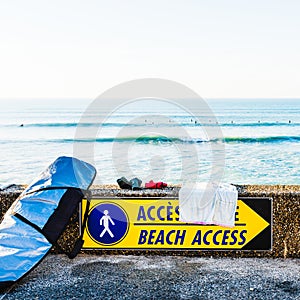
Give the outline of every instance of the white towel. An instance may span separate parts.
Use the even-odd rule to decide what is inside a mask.
[[[236,209],[238,194],[236,187],[229,184],[225,184],[217,185],[213,183],[198,183],[192,186],[184,186],[179,193],[179,217],[180,221],[184,222],[200,224],[213,224],[226,227],[234,227]]]

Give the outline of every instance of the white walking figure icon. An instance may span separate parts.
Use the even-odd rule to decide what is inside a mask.
[[[112,225],[116,225],[115,224],[109,215],[109,211],[108,210],[104,210],[104,215],[100,220],[100,226],[104,226],[104,228],[100,235],[100,237],[103,237],[106,232],[113,238],[114,236],[110,229],[109,228],[109,223],[110,221]]]

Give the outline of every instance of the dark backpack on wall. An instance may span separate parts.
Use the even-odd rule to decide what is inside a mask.
[[[51,164],[16,200],[4,216],[0,226],[0,292],[9,287],[19,280],[34,268],[47,254],[65,229],[71,217],[86,194],[96,175],[96,170],[92,165],[77,159],[70,157],[59,157],[56,161]],[[74,249],[69,255],[70,258],[74,258],[80,250],[83,243],[81,236],[76,243]]]

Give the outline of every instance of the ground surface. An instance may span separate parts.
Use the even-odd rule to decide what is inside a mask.
[[[206,300],[215,299],[219,300],[226,299],[300,299],[300,259],[241,258],[237,259],[227,258],[196,258],[161,256],[103,256],[81,255],[72,261],[61,255],[49,255],[36,269],[25,278],[9,293],[5,295],[0,294],[0,299],[111,299],[202,299]]]

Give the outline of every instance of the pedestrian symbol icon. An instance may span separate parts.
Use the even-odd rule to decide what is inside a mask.
[[[103,226],[104,226],[104,228],[100,235],[101,239],[106,232],[113,238],[114,236],[110,229],[109,228],[109,221],[112,225],[116,225],[115,224],[109,215],[109,211],[108,210],[104,210],[104,215],[100,220],[100,225]]]
[[[102,203],[92,208],[89,214],[88,218],[87,227],[87,231],[90,237],[96,242],[103,245],[114,245],[118,243],[126,237],[129,227],[129,220],[127,215],[125,211],[118,205],[110,202],[111,203]]]

